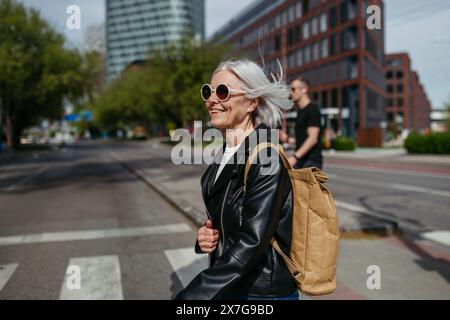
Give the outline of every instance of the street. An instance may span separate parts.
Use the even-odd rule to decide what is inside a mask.
[[[69,265],[85,265],[90,279],[80,285],[98,287],[85,291],[85,299],[97,298],[152,299],[168,299],[181,288],[166,255],[170,250],[193,245],[195,237],[191,223],[129,172],[106,155],[98,144],[88,144],[61,150],[44,158],[36,158],[1,168],[0,178],[2,182],[0,197],[0,266],[0,299],[47,299],[72,298],[64,287],[64,278]],[[111,229],[119,231],[110,235],[104,232]],[[24,181],[23,175],[28,175],[32,177]],[[36,235],[27,239],[24,235]],[[99,263],[97,257],[105,257]],[[8,246],[7,239],[14,243]],[[90,236],[89,240],[82,239]]]
[[[338,201],[361,207],[361,210],[365,210],[384,218],[393,219],[399,222],[403,230],[413,231],[417,233],[442,230],[450,230],[450,176],[441,174],[410,173],[399,170],[389,170],[385,173],[383,169],[374,170],[369,168],[351,167],[334,164],[326,164],[324,169],[328,173],[330,180],[329,186]]]
[[[0,299],[169,299],[206,266],[205,256],[196,256],[193,252],[196,228],[194,224],[147,183],[143,177],[178,196],[202,213],[203,207],[199,193],[199,177],[205,166],[176,166],[170,162],[170,147],[160,145],[156,142],[126,143],[83,142],[51,152],[31,154],[14,162],[0,164]],[[382,238],[366,237],[342,240],[338,271],[338,291],[325,299],[450,299],[450,246],[448,242],[448,233],[450,229],[450,175],[364,167],[346,164],[345,161],[325,161],[325,171],[330,175],[329,187],[335,197],[339,214],[343,216],[348,212],[367,214],[397,222],[403,233]],[[374,265],[381,268],[381,288],[371,289],[367,287],[368,267]],[[73,285],[74,266],[80,270],[81,288],[74,290]]]

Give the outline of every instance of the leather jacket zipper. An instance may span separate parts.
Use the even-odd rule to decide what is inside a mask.
[[[221,212],[221,224],[223,239],[223,249],[225,246],[226,241],[225,234],[223,220],[223,214],[225,203],[227,199],[227,197],[231,184],[232,181],[230,180],[228,184],[224,198],[222,205]],[[225,252],[222,252],[222,256],[224,253]]]

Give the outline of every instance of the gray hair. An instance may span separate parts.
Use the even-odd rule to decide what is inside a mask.
[[[225,70],[231,72],[239,78],[243,84],[242,90],[246,92],[246,98],[253,99],[259,98],[259,103],[255,111],[254,116],[270,128],[278,128],[281,123],[282,111],[287,111],[293,107],[293,103],[289,98],[290,94],[290,90],[283,80],[283,70],[279,61],[280,73],[277,77],[272,74],[273,83],[267,78],[262,68],[254,62],[249,60],[237,60],[235,61],[227,61],[220,63],[214,73]]]

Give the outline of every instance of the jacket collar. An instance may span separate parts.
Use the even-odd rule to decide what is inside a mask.
[[[269,128],[263,124],[260,124],[246,137],[234,155],[224,167],[214,184],[214,182],[225,148],[225,143],[223,146],[222,153],[218,155],[215,162],[209,166],[207,171],[204,176],[203,184],[203,192],[204,200],[206,201],[215,194],[227,185],[227,184],[238,172],[238,165],[245,165],[245,162],[249,155],[251,146],[249,142],[253,139],[253,141],[259,141],[259,130],[266,130]]]

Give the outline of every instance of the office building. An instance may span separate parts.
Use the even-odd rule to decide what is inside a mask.
[[[407,53],[386,54],[387,110],[387,117],[390,124],[395,124],[399,132],[406,130],[410,132],[415,131],[422,132],[430,129],[430,122],[431,104],[421,83],[417,72],[413,71],[411,67],[411,59]]]
[[[198,39],[203,39],[205,35],[205,15],[204,0],[106,0],[106,30],[107,52],[107,77],[110,82],[129,65],[135,61],[147,59],[150,53],[155,50],[162,50],[168,43],[179,41],[183,36],[188,35]]]
[[[237,16],[214,35],[216,41],[233,43],[238,53],[245,53],[255,59],[260,59],[259,51],[263,53],[265,67],[268,74],[277,71],[277,59],[281,62],[284,68],[287,82],[298,76],[303,76],[311,82],[311,93],[313,100],[321,104],[324,125],[343,135],[355,137],[360,146],[381,146],[386,126],[386,87],[384,63],[384,2],[380,0],[258,0]],[[380,19],[381,29],[368,29],[366,23],[369,16],[366,12],[368,5],[377,5],[381,12]]]

